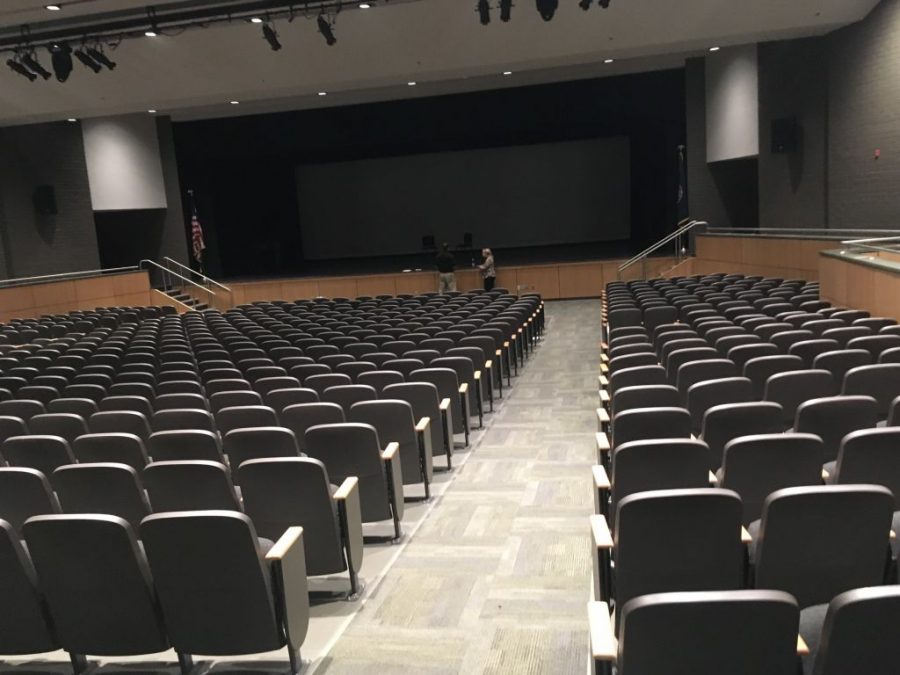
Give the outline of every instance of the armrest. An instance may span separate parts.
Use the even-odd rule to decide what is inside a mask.
[[[451,403],[450,398],[445,398],[440,401],[439,407],[441,411],[446,411],[450,409]]]
[[[610,550],[614,547],[613,539],[608,526],[605,516],[595,514],[590,516],[590,521],[594,548]]]
[[[502,351],[499,349],[497,349],[495,353],[495,356],[500,357],[502,356]]]
[[[802,636],[798,635],[797,640],[797,656],[808,656],[810,652],[809,653],[809,649]]]
[[[357,489],[358,483],[358,477],[352,476],[345,479],[336,492],[332,496],[334,500],[339,501],[346,500],[353,490]]]
[[[399,451],[399,442],[390,442],[381,455],[382,460],[393,460]]]
[[[484,368],[487,370],[491,370],[492,368],[492,361],[493,360],[489,359],[484,362]]]
[[[598,453],[599,454],[606,453],[610,451],[610,445],[608,436],[604,433],[598,432],[595,435]]]
[[[510,343],[508,342],[510,341],[504,341],[503,346],[505,347],[503,348],[508,348]]]
[[[609,369],[607,363],[604,362],[600,364],[600,367],[601,373],[607,374]]]
[[[822,469],[821,474],[821,478],[823,482],[828,482],[830,475],[828,471],[824,469]]]
[[[749,532],[746,528],[742,526],[741,529],[741,541],[743,545],[748,545],[752,543],[752,538]]]
[[[598,420],[600,423],[607,424],[610,422],[609,412],[604,408],[598,408],[597,411]]]
[[[617,641],[613,631],[609,608],[607,602],[590,601],[588,605],[588,613],[591,649],[593,661],[615,662],[617,657]]]
[[[603,388],[607,388],[609,384],[608,378],[604,374],[600,374],[598,378],[600,387]]]
[[[418,422],[415,427],[417,438],[421,463],[425,478],[430,482],[433,476],[433,447],[430,428],[431,422],[430,417],[424,415]]]
[[[600,398],[601,402],[605,403],[609,403],[611,399],[610,398],[609,391],[606,389],[601,389],[600,392]]]
[[[363,539],[361,507],[359,493],[358,478],[351,476],[346,479],[332,496],[337,505],[338,514],[341,527],[341,538],[349,564],[355,572],[359,571],[362,563],[364,546]]]
[[[601,341],[600,346],[602,350],[608,350],[609,347],[607,342],[603,341]]]
[[[418,422],[415,427],[416,432],[420,433],[424,433],[429,427],[430,423],[430,419],[428,416],[424,416]]]
[[[474,373],[474,378],[476,381],[480,381],[481,377],[481,372],[480,370],[476,370]]]
[[[468,390],[468,384],[469,383],[465,382],[460,385],[459,389],[459,393],[462,394],[466,394]]]
[[[310,615],[309,594],[307,582],[307,572],[302,527],[296,526],[287,529],[266,556],[266,560],[270,563],[276,611],[284,630],[287,643],[295,650],[299,649],[305,639],[308,629]]]
[[[605,352],[601,354],[601,361],[606,362],[610,361],[609,360],[609,357],[607,353],[605,353]]]
[[[611,484],[606,471],[602,465],[592,465],[592,473],[594,481],[594,485],[597,490],[607,490],[611,489]]]
[[[708,481],[711,486],[715,486],[718,482],[718,480],[715,474],[711,471],[709,471],[708,474]]]

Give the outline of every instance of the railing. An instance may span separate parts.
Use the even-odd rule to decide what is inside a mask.
[[[637,263],[641,263],[641,276],[646,279],[646,261],[648,257],[671,242],[675,242],[675,254],[676,264],[680,264],[687,256],[687,248],[683,244],[683,237],[687,235],[696,227],[709,225],[706,221],[690,220],[686,222],[683,220],[679,228],[619,266],[617,270],[617,278],[621,280],[623,272]]]
[[[58,281],[66,281],[105,275],[139,271],[139,266],[125,266],[127,267],[107,268],[97,269],[28,277],[22,277],[5,280],[0,280],[0,288],[16,287],[17,286]]]
[[[189,287],[198,289],[201,296],[206,298],[206,305],[213,306],[216,293],[209,288],[205,287],[182,275],[152,260],[146,259],[142,259],[139,264],[141,269],[146,269],[145,264],[160,273],[164,290],[177,289],[183,294],[191,295],[187,290]],[[152,275],[148,269],[151,279],[151,286],[157,285],[152,282]]]
[[[214,295],[215,303],[210,305],[222,311],[224,311],[233,307],[233,293],[231,288],[209,277],[178,261],[166,256],[162,259],[165,267],[170,270],[175,267],[183,271],[191,279],[197,278],[203,286],[209,290],[214,286],[218,289]]]
[[[708,227],[706,234],[717,236],[728,236],[778,238],[788,238],[829,239],[840,240],[846,237],[861,236],[872,236],[885,235],[884,238],[892,238],[897,236],[897,230],[865,229],[799,228],[756,228]]]

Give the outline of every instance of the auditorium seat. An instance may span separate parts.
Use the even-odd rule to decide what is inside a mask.
[[[68,443],[62,438],[55,436],[27,435],[7,438],[0,447],[0,453],[11,467],[24,467],[36,469],[44,473],[46,477],[51,478],[53,471],[60,466],[73,464],[75,460]]]
[[[0,519],[10,525],[14,532],[21,537],[22,527],[26,520],[32,516],[59,513],[60,507],[56,496],[45,474],[37,469],[25,467],[0,467]]]
[[[132,467],[121,463],[84,463],[60,466],[54,471],[51,479],[57,494],[62,511],[68,514],[104,514],[116,516],[125,520],[136,530],[143,518],[150,513],[150,507],[143,489],[138,472]]]
[[[243,462],[251,459],[273,457],[294,457],[299,456],[300,452],[294,432],[287,428],[276,426],[259,426],[247,428],[234,428],[226,432],[223,436],[223,452],[227,457],[233,470],[238,469]]]
[[[73,454],[78,463],[112,462],[126,464],[140,473],[148,462],[147,452],[143,442],[137,435],[124,433],[94,433],[78,436],[71,444]]]
[[[227,510],[242,511],[241,504],[232,482],[231,475],[226,466],[219,461],[199,460],[189,460],[154,461],[143,470],[143,483],[147,491],[154,513],[177,511],[210,510]]]

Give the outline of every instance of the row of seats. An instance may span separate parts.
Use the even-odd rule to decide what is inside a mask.
[[[349,598],[357,594],[364,551],[363,523],[392,522],[392,540],[400,538],[407,484],[422,485],[419,498],[429,499],[433,455],[445,455],[450,470],[456,434],[469,441],[470,420],[491,412],[494,401],[535,348],[544,328],[543,305],[537,296],[515,298],[501,290],[490,294],[321,300],[246,305],[222,314],[213,310],[165,316],[114,308],[83,318],[94,326],[87,335],[70,333],[4,349],[0,362],[0,522],[20,549],[14,557],[33,581],[30,595],[41,605],[57,644],[71,653],[77,671],[84,667],[84,656],[152,653],[153,634],[178,651],[183,670],[190,667],[190,654],[237,654],[276,649],[264,627],[243,637],[243,622],[230,622],[226,611],[212,620],[197,612],[202,603],[168,609],[156,584],[167,583],[167,553],[154,556],[147,538],[158,520],[171,518],[173,531],[199,515],[213,533],[241,529],[267,561],[262,574],[273,597],[277,630],[288,644],[295,673],[308,619],[306,576],[349,574]],[[72,606],[73,596],[55,595],[45,588],[56,584],[57,569],[35,557],[36,576],[26,566],[43,518],[58,521],[51,536],[69,547],[92,528],[103,528],[111,543],[98,540],[98,551],[122,548],[115,538],[135,541],[137,562],[163,622],[155,628],[143,619],[129,627],[138,634],[126,645],[121,630],[99,640],[100,623],[87,621],[73,634],[55,625],[92,608]],[[5,642],[0,631],[0,653],[33,653],[34,624]],[[111,557],[99,569],[106,578],[130,567],[129,556]],[[73,594],[99,585],[95,578],[69,574]],[[278,596],[282,583],[304,596],[305,605]],[[286,550],[292,578],[273,577]],[[144,592],[125,589],[121,612]],[[82,561],[56,552],[59,563],[81,569]],[[248,596],[240,596],[263,612],[262,595]],[[257,585],[245,569],[233,583]],[[241,526],[211,520],[214,516],[241,520]],[[218,546],[206,552],[243,558]],[[193,553],[195,546],[187,535],[178,541]],[[201,567],[177,571],[189,580]],[[193,642],[178,637],[178,630],[193,632]],[[226,576],[212,573],[220,591]],[[216,633],[198,647],[205,633]]]
[[[593,468],[596,513],[592,518],[595,601],[588,606],[595,671],[631,674],[667,672],[717,673],[796,672],[893,672],[898,655],[895,625],[884,623],[900,614],[894,529],[900,493],[900,428],[882,427],[900,390],[900,375],[883,355],[894,348],[893,321],[833,308],[819,300],[816,286],[802,281],[714,275],[608,285],[604,301],[604,345],[598,425],[598,465]],[[854,329],[889,331],[859,349],[869,358],[838,373],[808,365],[797,352],[816,339],[808,325],[831,315],[855,332],[843,345],[829,335],[813,359],[839,351],[861,337]]]

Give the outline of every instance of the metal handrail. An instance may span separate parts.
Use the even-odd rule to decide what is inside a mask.
[[[812,238],[818,237],[837,239],[841,237],[863,234],[870,235],[896,235],[897,230],[883,230],[879,229],[865,230],[846,228],[782,228],[778,227],[766,228],[754,228],[720,227],[710,226],[706,234],[716,235],[758,236],[765,237],[789,237],[802,236]]]
[[[226,291],[231,292],[230,288],[182,263],[167,256],[162,259],[168,263],[172,263],[180,268],[189,272],[190,273],[198,276],[206,282],[213,284]]]
[[[668,235],[647,248],[618,267],[617,272],[620,279],[624,270],[639,262],[643,262],[649,255],[655,252],[667,244],[680,238],[694,229],[695,227],[708,225],[707,221],[691,220]],[[679,259],[681,250],[679,246]]]
[[[131,266],[112,268],[105,268],[90,270],[25,277],[4,280],[0,280],[0,287],[12,287],[20,285],[25,285],[36,282],[86,278],[105,274],[120,273],[131,271],[138,271],[140,266]]]
[[[212,298],[218,295],[211,289],[201,285],[194,281],[150,259],[142,259],[139,264],[143,270],[145,263],[159,269],[163,274],[163,282],[166,289],[172,286],[171,281],[171,277],[177,278],[189,285],[195,287],[206,294],[207,299],[206,304],[212,306]],[[185,292],[185,286],[182,282],[181,287],[182,292]]]

